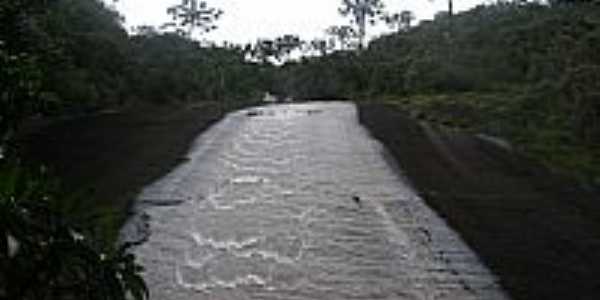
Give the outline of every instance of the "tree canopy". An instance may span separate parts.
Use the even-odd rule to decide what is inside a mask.
[[[163,25],[163,28],[175,27],[176,32],[186,35],[187,37],[191,37],[193,33],[196,29],[200,29],[204,33],[217,29],[215,22],[221,17],[224,12],[222,10],[215,8],[209,6],[206,1],[196,0],[181,0],[181,3],[171,6],[167,9],[167,13],[172,17],[173,23],[168,23]]]
[[[351,21],[356,27],[356,35],[358,39],[358,46],[360,50],[365,47],[366,30],[368,25],[374,25],[384,14],[384,3],[380,0],[342,0],[342,4],[338,12],[343,16],[350,17]]]

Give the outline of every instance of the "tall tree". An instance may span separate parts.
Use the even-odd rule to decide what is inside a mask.
[[[374,25],[377,21],[384,13],[384,3],[380,0],[342,0],[342,5],[339,9],[339,12],[342,16],[351,18],[351,22],[357,27],[357,31],[359,42],[359,49],[363,49],[365,45],[366,29],[368,25]]]
[[[203,33],[211,31],[217,28],[214,24],[223,14],[223,10],[212,7],[209,7],[206,1],[198,0],[181,0],[181,3],[172,6],[167,9],[167,13],[172,16],[173,22],[165,24],[164,27],[175,27],[178,33],[184,33],[187,37],[191,37],[193,33],[196,29],[201,29]]]

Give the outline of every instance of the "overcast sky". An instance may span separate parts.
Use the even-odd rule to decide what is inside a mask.
[[[254,41],[259,38],[271,38],[285,34],[296,34],[305,40],[323,36],[326,28],[332,25],[345,24],[345,20],[337,14],[337,10],[342,0],[208,0],[209,5],[224,10],[225,14],[217,23],[218,29],[202,37],[210,40],[220,42],[225,40],[241,44]],[[166,14],[166,8],[171,5],[180,2],[180,0],[119,0],[117,7],[126,18],[126,26],[149,25],[159,26],[170,19]],[[404,10],[410,10],[414,12],[418,19],[430,19],[437,11],[446,10],[447,6],[447,0],[383,0],[389,12],[398,12]],[[455,0],[455,10],[459,11],[470,8],[486,0]],[[371,30],[371,34],[379,34],[384,31],[385,27]]]

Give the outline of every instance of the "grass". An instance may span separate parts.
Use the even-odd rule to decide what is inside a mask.
[[[600,184],[600,145],[585,143],[575,137],[574,132],[569,126],[565,116],[558,114],[544,111],[543,104],[536,104],[540,99],[532,98],[517,92],[493,93],[468,92],[452,94],[425,94],[400,97],[394,96],[383,96],[378,101],[391,104],[409,112],[412,117],[448,128],[455,129],[470,133],[482,133],[503,138],[510,142],[514,147],[528,156],[541,162],[549,168],[558,172],[567,174],[584,182],[596,185]]]

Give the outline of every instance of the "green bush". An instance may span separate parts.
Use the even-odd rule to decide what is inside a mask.
[[[0,299],[18,300],[23,299],[57,299],[124,300],[132,297],[137,300],[148,299],[148,293],[145,283],[141,276],[142,267],[136,263],[134,255],[127,251],[133,244],[126,244],[116,248],[112,245],[108,245],[98,238],[95,228],[69,218],[65,212],[75,199],[69,199],[60,193],[55,182],[48,177],[44,169],[33,172],[13,163],[0,162],[0,269]]]

